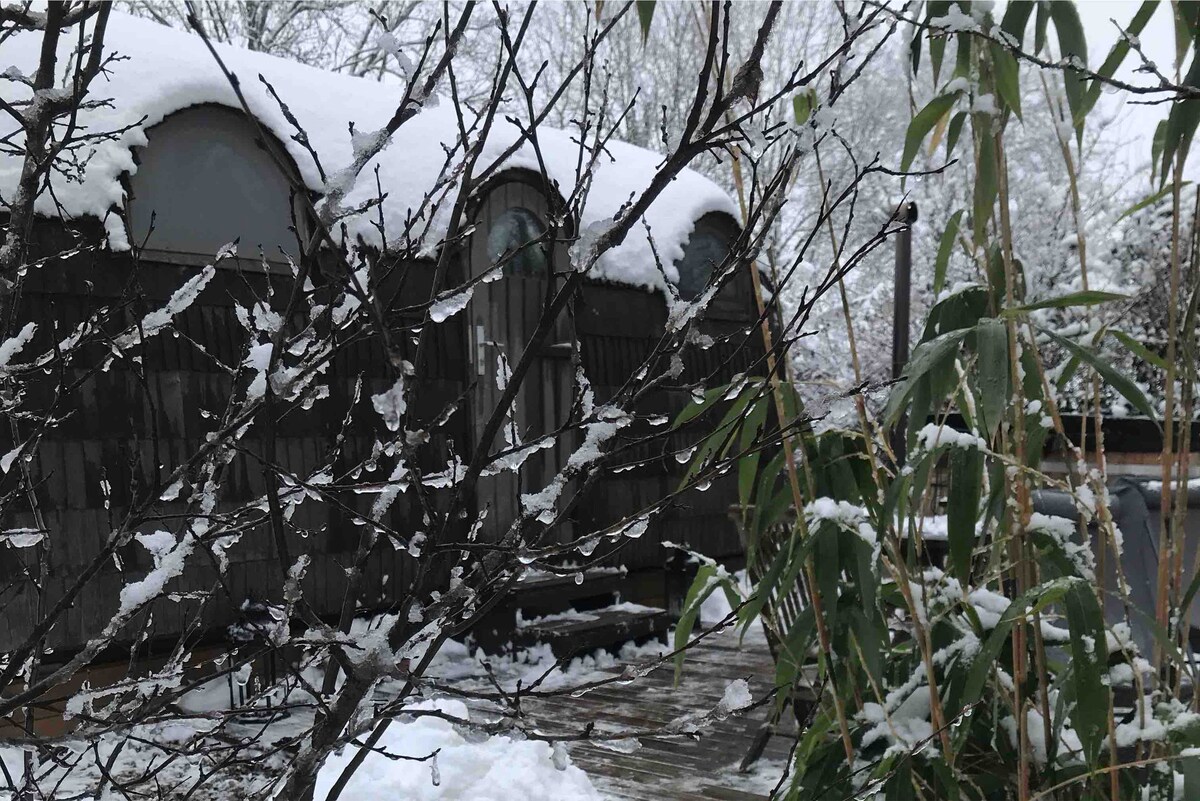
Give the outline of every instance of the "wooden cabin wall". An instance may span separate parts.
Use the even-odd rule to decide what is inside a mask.
[[[95,346],[64,377],[80,383],[63,408],[65,419],[42,442],[29,468],[37,485],[36,499],[48,529],[48,577],[41,598],[21,576],[20,564],[36,560],[41,549],[0,548],[0,650],[17,642],[99,551],[137,493],[161,494],[164,476],[198,448],[215,423],[200,411],[221,412],[233,388],[232,378],[212,360],[235,366],[246,358],[247,334],[235,317],[235,304],[249,305],[274,289],[273,307],[287,303],[291,274],[220,268],[195,303],[175,320],[181,336],[166,332],[140,346],[140,363],[118,360],[108,370],[96,370],[107,351]],[[65,334],[101,305],[120,309],[109,328],[115,332],[162,305],[198,268],[160,263],[135,265],[129,257],[100,252],[53,261],[27,276],[19,319],[39,322],[38,336],[26,352]],[[362,379],[361,397],[347,429],[343,455],[332,464],[337,477],[368,456],[381,431],[369,398],[391,385],[383,346],[374,338],[343,345],[323,378],[332,396],[309,410],[293,409],[278,423],[277,458],[289,470],[304,477],[327,464],[357,380]],[[663,331],[667,311],[662,294],[596,282],[586,284],[576,304],[573,323],[585,369],[601,403],[613,395],[638,368]],[[156,604],[150,615],[141,614],[127,635],[137,636],[142,626],[165,643],[190,626],[219,638],[244,600],[267,597],[281,586],[271,535],[264,526],[246,533],[230,551],[231,566],[223,584],[214,566],[193,555],[189,570],[170,586],[179,593],[215,593],[200,615],[198,600]],[[652,529],[608,560],[635,570],[662,567],[667,556],[660,542],[667,538],[723,560],[737,558],[742,549],[727,510],[737,497],[733,476],[725,476],[705,492],[691,491],[655,520]],[[312,558],[304,586],[306,596],[318,611],[332,618],[340,608],[347,564],[358,541],[359,530],[336,505],[307,501],[295,513],[288,549]],[[718,340],[710,350],[688,349],[683,383],[705,380],[711,387],[756,367],[761,354],[748,276],[740,276],[725,289],[701,326]],[[573,514],[579,532],[605,527],[673,492],[686,469],[667,452],[691,443],[670,442],[656,453],[630,454],[648,462],[628,472],[606,471]],[[102,570],[52,633],[49,644],[63,652],[79,646],[111,620],[122,586],[141,579],[152,565],[144,548],[133,542]],[[431,420],[476,380],[465,313],[438,325],[412,401],[420,418]],[[401,594],[412,574],[413,560],[381,538],[367,566],[368,606],[382,608]],[[380,292],[396,323],[412,322],[394,310],[427,297],[433,272],[427,264],[391,271]],[[221,503],[228,507],[262,496],[262,466],[251,456],[237,456],[221,483]],[[454,449],[466,459],[473,411],[464,403],[429,450],[428,473],[443,470]],[[649,397],[638,412],[676,415],[691,399],[687,391],[676,388]],[[402,495],[385,522],[404,535],[420,525]],[[18,502],[5,511],[3,528],[33,526],[29,505]],[[42,253],[59,252],[68,242],[47,223],[37,228]],[[32,393],[34,405],[47,406],[58,376],[48,376]],[[374,495],[341,494],[347,506],[365,512]],[[262,432],[255,428],[243,443],[252,452],[262,448]],[[0,454],[15,446],[6,426],[0,433]],[[183,503],[160,503],[163,514],[185,513]],[[141,527],[180,529],[184,522],[174,519]],[[410,338],[397,338],[406,358],[415,359]],[[365,481],[386,479],[384,468],[359,476]],[[0,492],[14,487],[15,471],[4,477]],[[107,506],[101,487],[105,481],[113,490]]]
[[[165,332],[140,346],[140,366],[120,359],[108,370],[95,370],[106,354],[97,346],[63,377],[79,383],[78,390],[65,400],[63,422],[46,436],[30,466],[48,535],[48,580],[40,600],[14,560],[35,561],[41,548],[0,548],[0,650],[20,641],[40,615],[99,552],[113,527],[120,524],[134,494],[160,494],[169,471],[198,449],[215,422],[200,410],[221,413],[233,388],[233,378],[213,361],[235,366],[246,358],[247,334],[234,315],[235,304],[249,305],[273,287],[276,310],[286,304],[292,276],[221,268],[191,307],[175,319],[181,336]],[[162,305],[198,268],[144,263],[135,269],[130,257],[101,253],[53,261],[27,276],[18,319],[38,322],[38,335],[26,352],[64,335],[97,308],[109,304],[120,310],[109,329],[116,331]],[[307,411],[294,407],[277,423],[277,459],[286,469],[305,477],[327,463],[356,380],[363,379],[361,398],[346,433],[343,455],[333,464],[337,475],[368,456],[381,430],[369,398],[391,385],[383,349],[377,339],[364,339],[340,349],[324,377],[332,397]],[[127,633],[132,639],[147,624],[151,636],[169,640],[195,623],[219,636],[245,599],[271,599],[282,585],[272,539],[265,525],[246,533],[229,552],[231,564],[225,580],[198,552],[170,589],[182,593],[217,590],[197,619],[198,601],[159,602],[136,619]],[[306,552],[312,559],[304,584],[306,597],[320,613],[333,617],[341,605],[347,565],[360,535],[344,510],[309,500],[296,509],[288,539],[292,557]],[[92,581],[52,633],[49,645],[66,651],[79,646],[108,623],[115,611],[121,587],[143,577],[151,565],[147,552],[133,542]],[[464,350],[461,329],[447,323],[433,338],[434,355],[417,395],[418,414],[431,417],[462,389],[456,356]],[[382,539],[366,566],[369,606],[384,606],[407,586],[415,561]],[[261,496],[265,485],[260,461],[239,454],[221,481],[220,502],[225,509]],[[3,528],[34,526],[30,504],[18,503],[5,514]],[[385,522],[402,532],[414,529],[402,496]],[[31,393],[35,405],[48,406],[58,376],[50,375]],[[242,443],[249,452],[261,452],[264,437],[257,424]],[[347,506],[365,511],[375,496],[341,493]],[[64,242],[45,229],[39,228],[44,252],[57,252]],[[185,522],[178,519],[143,525],[138,530],[181,529]],[[412,286],[428,290],[429,270],[418,264]],[[447,437],[461,437],[464,414],[451,419]],[[163,514],[185,513],[183,502],[160,503]],[[0,453],[14,447],[8,426],[0,434]],[[449,442],[435,442],[434,452],[444,468]],[[361,475],[363,481],[386,479],[386,470]],[[16,470],[5,477],[4,492],[13,488]],[[107,504],[101,488],[104,481],[113,489]],[[133,282],[142,297],[129,301]]]
[[[636,373],[665,331],[666,305],[660,293],[607,284],[588,283],[576,308],[575,322],[582,360],[600,403],[613,396],[631,375]],[[671,554],[661,544],[665,539],[721,560],[739,559],[743,550],[736,530],[729,517],[729,507],[737,501],[736,480],[731,473],[718,479],[704,492],[694,489],[682,494],[670,509],[656,516],[648,532],[637,540],[627,541],[610,562],[634,570],[662,567]],[[646,463],[627,471],[606,470],[576,513],[583,531],[600,529],[641,511],[678,488],[688,465],[679,463],[673,454],[695,443],[673,434],[667,441],[643,446],[617,461]],[[681,384],[704,380],[709,387],[728,382],[738,373],[761,372],[762,343],[758,336],[749,276],[737,276],[721,291],[699,328],[717,341],[710,349],[687,348]],[[669,388],[652,394],[636,411],[644,415],[664,414],[672,419],[692,400],[689,391]],[[643,436],[655,430],[640,424],[629,436]]]

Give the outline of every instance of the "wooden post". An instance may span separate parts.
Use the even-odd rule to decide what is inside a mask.
[[[904,201],[896,211],[896,219],[905,226],[896,237],[894,280],[894,306],[892,360],[892,378],[897,380],[901,377],[909,357],[910,339],[911,274],[912,268],[912,226],[918,218],[917,204],[912,201]],[[907,417],[902,415],[892,433],[892,445],[898,467],[906,461]]]

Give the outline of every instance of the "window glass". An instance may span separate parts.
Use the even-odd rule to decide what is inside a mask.
[[[280,247],[292,254],[296,251],[295,236],[291,231],[291,185],[269,155],[256,144],[256,128],[240,114],[220,107],[204,106],[180,111],[147,131],[148,145],[138,151],[139,166],[130,178],[129,222],[132,243],[150,250],[212,258],[220,247],[238,238],[242,256],[256,256],[260,246],[268,259],[281,259]]]
[[[720,265],[729,254],[730,244],[728,236],[716,226],[701,220],[694,229],[685,247],[683,256],[676,265],[679,273],[678,289],[681,299],[692,300],[704,291],[713,273],[714,268]]]
[[[487,246],[490,263],[495,264],[507,255],[512,254],[506,263],[504,269],[505,273],[535,275],[544,273],[548,268],[546,244],[538,240],[545,230],[541,221],[531,210],[521,207],[514,207],[506,210],[495,219],[488,233]]]

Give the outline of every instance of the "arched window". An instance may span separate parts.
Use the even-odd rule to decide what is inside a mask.
[[[544,242],[540,240],[545,230],[543,223],[535,213],[524,207],[512,207],[502,212],[493,222],[487,234],[487,254],[492,265],[508,256],[504,269],[506,273],[533,275],[543,274],[548,268],[547,250]]]
[[[174,261],[210,261],[220,247],[238,238],[242,256],[256,256],[260,247],[268,259],[280,259],[280,247],[294,254],[297,240],[292,232],[291,184],[266,151],[256,145],[257,128],[240,113],[222,107],[207,105],[182,110],[147,131],[148,145],[138,150],[139,167],[130,177],[131,199],[127,207],[131,244]]]
[[[722,224],[722,219],[714,215],[707,215],[697,221],[684,249],[684,255],[677,263],[679,278],[677,286],[681,299],[691,300],[701,294],[711,278],[715,268],[723,263],[729,254],[732,240],[732,233],[728,224]]]

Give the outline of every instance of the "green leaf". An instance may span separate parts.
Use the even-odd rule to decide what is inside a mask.
[[[1001,315],[1007,317],[1013,317],[1037,310],[1055,308],[1064,308],[1096,305],[1117,300],[1129,299],[1127,295],[1093,290],[1079,291],[1006,310]]]
[[[934,126],[953,106],[961,92],[955,92],[935,98],[927,105],[912,119],[906,133],[901,166],[902,171],[907,171],[920,148],[921,143]]]
[[[913,781],[913,771],[912,760],[907,758],[900,758],[895,765],[885,769],[887,778],[884,784],[884,792],[883,801],[916,801],[917,796]]]
[[[802,126],[808,121],[817,102],[815,91],[810,88],[808,91],[797,94],[793,96],[793,104],[796,126]]]
[[[1059,0],[1050,4],[1049,12],[1054,22],[1059,44],[1060,58],[1067,59],[1074,57],[1082,64],[1086,66],[1088,58],[1088,51],[1082,23],[1074,3]],[[1086,111],[1084,107],[1085,80],[1080,73],[1074,70],[1066,69],[1063,74],[1068,104],[1078,139],[1082,137],[1082,127]]]
[[[1018,47],[1022,44],[1027,23],[1035,4],[1032,0],[1009,0],[1000,26],[1002,30],[1014,39]]]
[[[936,296],[944,286],[949,260],[958,231],[963,211],[959,210],[952,215],[940,239],[935,264],[933,290]]]
[[[956,60],[954,73],[954,77],[958,77],[969,78],[972,66],[972,53],[973,37],[966,33],[957,35],[956,46]],[[969,8],[964,10],[969,13]]]
[[[789,561],[789,551],[785,548],[781,548],[777,553],[768,569],[763,575],[754,589],[754,593],[740,611],[739,616],[741,631],[743,635],[748,629],[750,624],[758,617],[769,602],[779,580],[781,574]]]
[[[1086,582],[1077,582],[1070,587],[1064,598],[1070,635],[1071,655],[1071,670],[1077,703],[1071,714],[1071,719],[1081,740],[1088,764],[1095,765],[1102,742],[1107,732],[1109,688],[1103,682],[1102,677],[1107,659],[1106,637],[1103,618],[1092,587]]]
[[[1035,54],[1039,54],[1044,50],[1048,23],[1049,19],[1049,2],[1038,2],[1036,6],[1035,37]]]
[[[1168,365],[1164,358],[1152,352],[1141,343],[1128,334],[1122,331],[1112,330],[1110,333],[1129,350],[1144,361],[1163,370],[1168,370]]]
[[[1105,78],[1111,78],[1129,53],[1130,46],[1126,37],[1120,37],[1110,50],[1105,60],[1096,73]],[[1158,0],[1145,0],[1126,28],[1129,35],[1140,36],[1147,23],[1159,5]],[[1104,85],[1098,80],[1093,80],[1087,89],[1083,105],[1084,114],[1089,113],[1099,98]]]
[[[1175,34],[1176,52],[1175,69],[1180,69],[1185,61],[1193,43],[1197,36],[1198,15],[1200,8],[1196,2],[1173,2],[1172,6]]]
[[[753,486],[757,476],[761,455],[759,451],[748,453],[754,446],[760,432],[765,425],[770,397],[765,395],[750,406],[743,424],[739,443],[740,451],[746,454],[738,459],[738,477],[739,501],[743,507],[750,503],[753,492]]]
[[[839,590],[842,583],[842,552],[837,530],[829,522],[821,522],[810,531],[810,539],[814,539],[813,552],[813,565],[817,580],[817,587],[822,599],[826,628],[833,633],[838,627]],[[841,654],[844,658],[850,654]]]
[[[984,135],[979,140],[980,144],[977,162],[977,173],[974,187],[973,210],[973,226],[974,242],[979,243],[984,242],[988,224],[990,221],[994,204],[997,194],[997,185],[994,141],[991,135]]]
[[[1021,120],[1021,103],[1019,79],[1019,66],[1014,56],[1003,46],[993,42],[989,46],[993,64],[995,86],[999,97],[1007,107],[1011,109],[1017,118]]]
[[[685,423],[705,412],[723,397],[731,386],[728,384],[706,390],[702,402],[690,402],[678,414],[672,426],[672,430],[677,430]]]
[[[1181,153],[1185,159],[1200,119],[1200,100],[1184,100],[1172,104],[1163,133],[1162,154],[1160,182],[1165,182],[1170,173],[1176,154]],[[1200,86],[1200,58],[1194,58],[1184,81],[1186,85],[1194,87]]]
[[[1013,623],[1026,613],[1027,607],[1031,614],[1061,600],[1069,588],[1080,579],[1061,578],[1035,586],[1010,603],[972,661],[961,694],[950,699],[946,709],[948,717],[958,715],[962,709],[979,701],[988,678],[994,669],[1001,650],[1007,642]],[[961,726],[954,732],[954,740],[960,748],[970,728],[969,726]]]
[[[885,426],[889,427],[895,423],[908,399],[916,388],[916,383],[932,371],[951,363],[964,337],[968,334],[970,329],[961,329],[943,334],[932,340],[919,344],[914,350],[913,355],[905,371],[904,379],[893,391],[888,401],[884,416]]]
[[[690,463],[681,480],[679,488],[684,489],[695,477],[699,476],[712,456],[723,456],[736,439],[737,428],[745,422],[743,415],[748,405],[757,398],[761,398],[760,392],[765,388],[765,383],[751,382],[746,384],[732,401],[724,416],[716,428],[706,435],[696,448]]]
[[[702,603],[713,591],[717,585],[716,581],[717,571],[716,566],[711,564],[701,564],[695,578],[685,597],[683,608],[674,636],[674,647],[677,651],[687,644],[698,617]],[[675,656],[675,667],[674,680],[677,685],[680,678],[686,651],[680,651]]]
[[[946,142],[946,159],[950,159],[960,138],[963,129],[964,123],[968,116],[968,112],[964,111],[960,111],[953,116],[950,122]]]
[[[930,56],[933,78],[935,83],[939,80],[940,72],[942,65],[947,37],[941,36],[935,36],[930,39]],[[926,5],[926,22],[934,18],[945,16],[948,12],[952,0],[930,0]]]
[[[637,0],[636,4],[639,22],[642,31],[643,45],[647,40],[655,10],[657,0]]]
[[[1149,401],[1133,381],[1119,371],[1092,350],[1046,329],[1041,329],[1054,341],[1079,360],[1091,366],[1117,391],[1137,409],[1149,419],[1155,420],[1156,416],[1153,408]]]
[[[1159,121],[1155,128],[1155,132],[1152,138],[1151,153],[1151,164],[1152,176],[1157,173],[1165,142],[1167,120],[1164,119]],[[1160,181],[1165,181],[1165,173],[1160,179]]]
[[[808,656],[815,632],[815,618],[811,607],[805,607],[795,620],[790,630],[784,635],[776,662],[775,685],[782,690],[777,697],[777,709],[781,709],[791,694],[791,689],[796,678],[808,661]]]
[[[1119,216],[1117,222],[1172,195],[1173,191],[1173,184],[1164,187],[1158,191],[1151,194],[1142,200],[1130,207]],[[1158,130],[1162,130],[1165,125],[1165,120],[1159,123]],[[1191,181],[1183,181],[1180,185],[1181,187],[1189,185]],[[1161,141],[1158,146],[1161,148]]]
[[[950,455],[951,490],[948,497],[947,516],[949,559],[952,574],[965,586],[968,579],[976,536],[976,527],[979,511],[984,463],[983,454],[976,449],[953,448]]]
[[[998,319],[990,318],[980,321],[975,331],[977,358],[978,384],[980,399],[980,410],[983,420],[983,427],[989,437],[996,431],[1010,399],[1008,331],[1006,325]]]

